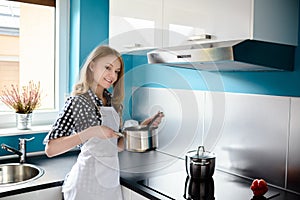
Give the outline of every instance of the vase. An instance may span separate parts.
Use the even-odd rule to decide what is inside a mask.
[[[31,129],[32,119],[32,113],[25,114],[17,113],[16,112],[16,117],[17,129],[22,130],[26,130]]]

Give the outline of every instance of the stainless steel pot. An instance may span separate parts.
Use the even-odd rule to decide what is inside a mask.
[[[129,127],[124,129],[125,145],[125,149],[129,151],[138,152],[143,152],[151,150],[156,149],[158,145],[157,127],[150,127],[143,125],[145,126],[137,126]]]
[[[186,170],[189,177],[197,179],[207,179],[212,177],[214,173],[215,167],[215,155],[212,153],[205,151],[204,146],[199,146],[197,150],[187,152],[186,156],[185,157]]]
[[[148,124],[149,125],[142,125],[138,126],[128,127],[124,129],[125,143],[125,149],[129,151],[140,152],[144,152],[150,150],[156,149],[158,144],[157,127],[152,127],[153,122],[162,114],[164,114],[162,112],[158,112],[151,120]]]

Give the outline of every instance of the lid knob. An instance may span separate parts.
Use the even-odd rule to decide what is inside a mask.
[[[197,152],[197,154],[198,156],[201,149],[202,151],[201,155],[202,154],[203,155],[205,151],[204,146],[199,146]]]

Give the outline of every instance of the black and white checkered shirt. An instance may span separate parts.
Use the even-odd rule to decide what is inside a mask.
[[[92,90],[87,90],[89,91],[85,93],[77,96],[71,96],[66,100],[64,108],[53,125],[47,136],[46,136],[43,143],[47,143],[49,140],[65,136],[68,136],[86,129],[92,126],[101,125],[101,115],[97,107],[103,106],[102,102],[95,94]],[[104,90],[104,96],[107,101],[107,106],[111,106],[111,101],[112,95],[106,90]]]

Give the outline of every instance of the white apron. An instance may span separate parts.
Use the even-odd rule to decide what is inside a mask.
[[[65,181],[63,186],[64,200],[123,200],[119,178],[120,177],[119,170],[119,164],[118,155],[117,138],[106,139],[92,138],[82,145],[81,151],[75,164],[72,168]],[[113,107],[101,107],[102,124],[111,128],[117,132],[119,128],[120,119],[118,114]]]

